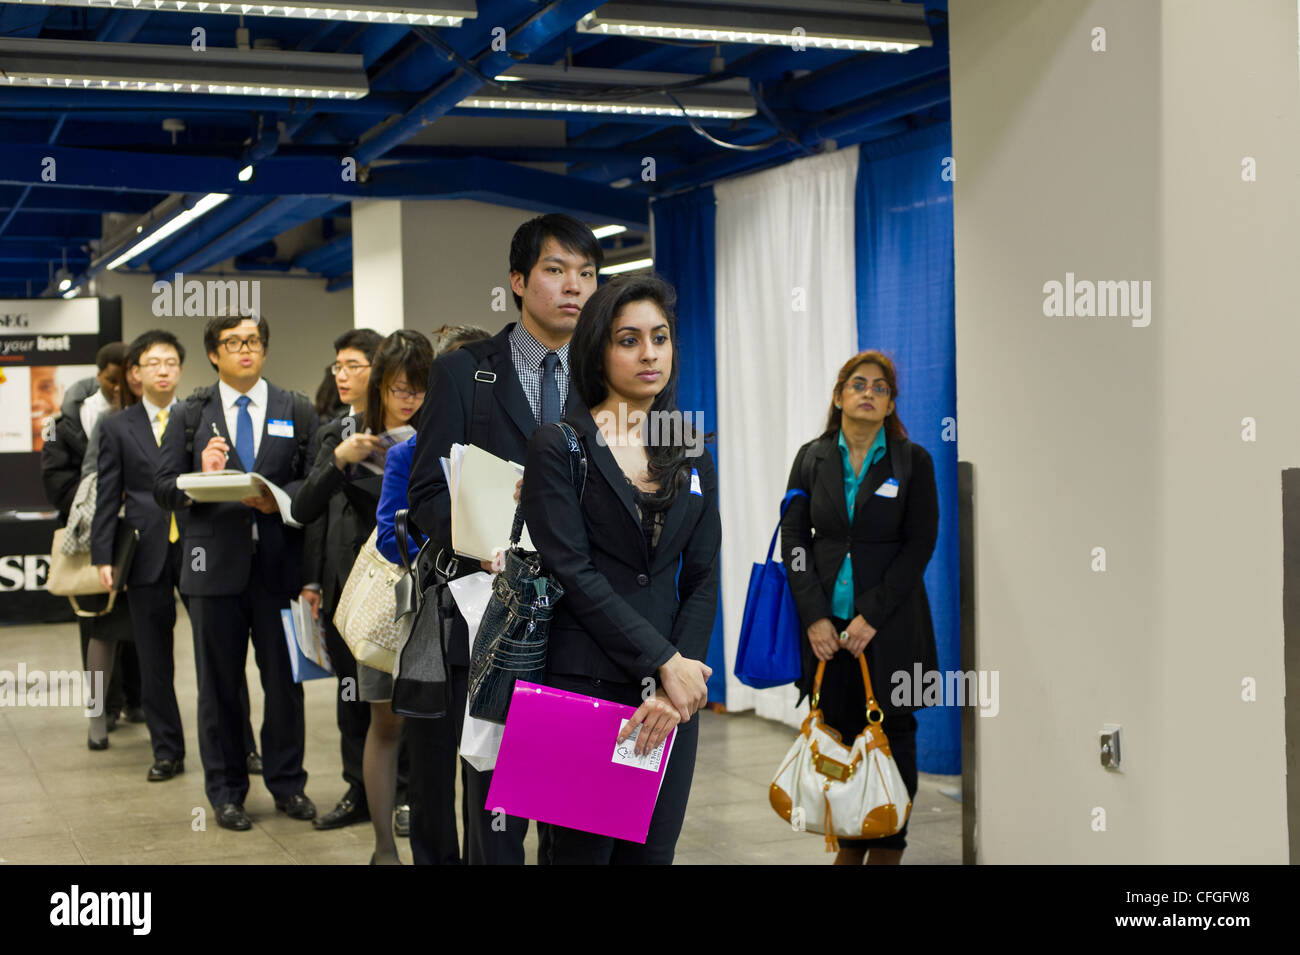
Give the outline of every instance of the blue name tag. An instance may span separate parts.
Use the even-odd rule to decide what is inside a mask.
[[[894,477],[888,479],[876,490],[875,495],[890,498],[897,498],[899,491],[899,483]]]
[[[702,492],[701,485],[697,469],[692,468],[691,476],[690,493],[697,495],[702,496]]]
[[[292,438],[294,433],[292,420],[276,419],[268,419],[267,424],[267,433],[271,436]]]

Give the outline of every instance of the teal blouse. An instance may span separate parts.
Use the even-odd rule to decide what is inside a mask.
[[[886,452],[886,429],[882,424],[864,460],[860,471],[854,475],[851,463],[850,451],[842,429],[839,434],[838,441],[842,465],[847,510],[850,526],[853,521],[857,491],[865,474]],[[849,620],[855,616],[852,566],[850,556],[847,552],[837,575],[831,602],[832,614],[838,618]]]

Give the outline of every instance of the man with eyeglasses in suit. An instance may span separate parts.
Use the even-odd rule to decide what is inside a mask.
[[[301,591],[302,531],[284,524],[269,490],[237,502],[197,503],[176,487],[179,474],[234,469],[258,473],[293,496],[307,469],[306,446],[319,421],[307,397],[277,387],[261,377],[270,338],[266,318],[234,315],[209,319],[204,331],[205,351],[219,378],[217,384],[196,392],[167,422],[153,494],[165,510],[188,510],[182,550],[181,592],[189,596],[199,682],[200,753],[204,764],[206,793],[223,828],[242,831],[252,827],[243,805],[250,784],[242,741],[239,691],[250,635],[264,690],[263,779],[274,798],[276,809],[302,821],[314,818],[317,810],[304,791],[307,775],[303,767],[305,729],[302,685],[294,682],[279,612]]]

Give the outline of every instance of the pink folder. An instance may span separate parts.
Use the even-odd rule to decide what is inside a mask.
[[[676,731],[669,733],[657,771],[614,762],[615,743],[623,720],[631,717],[636,708],[519,680],[515,687],[485,809],[644,844]]]

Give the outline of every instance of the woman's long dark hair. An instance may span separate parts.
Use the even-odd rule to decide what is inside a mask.
[[[607,398],[609,391],[605,367],[605,358],[615,320],[626,306],[639,302],[652,302],[664,316],[672,348],[672,366],[666,385],[654,399],[650,414],[677,412],[676,395],[681,360],[675,311],[676,295],[672,286],[656,275],[630,275],[614,279],[596,290],[581,311],[569,348],[571,385],[589,410]],[[642,500],[652,510],[665,509],[689,480],[691,466],[685,452],[693,440],[688,421],[682,416],[680,431],[675,427],[644,429],[649,475],[658,488]],[[652,442],[657,432],[669,435],[670,440],[680,435],[680,443]]]
[[[399,329],[384,339],[377,349],[372,363],[367,391],[365,428],[375,435],[385,431],[385,413],[388,389],[396,378],[403,372],[412,388],[423,388],[428,381],[433,358],[432,346],[428,338],[420,332],[409,329]],[[418,411],[407,424],[416,429],[421,415]]]
[[[835,405],[842,397],[843,389],[855,370],[863,364],[876,364],[882,369],[883,375],[890,389],[890,397],[894,402],[894,410],[885,418],[884,425],[887,436],[894,439],[903,439],[907,437],[907,432],[898,416],[898,401],[899,395],[895,365],[889,357],[877,350],[868,350],[859,353],[851,358],[839,371],[833,391],[826,428],[821,437],[832,437],[838,434],[842,421],[842,410]]]

